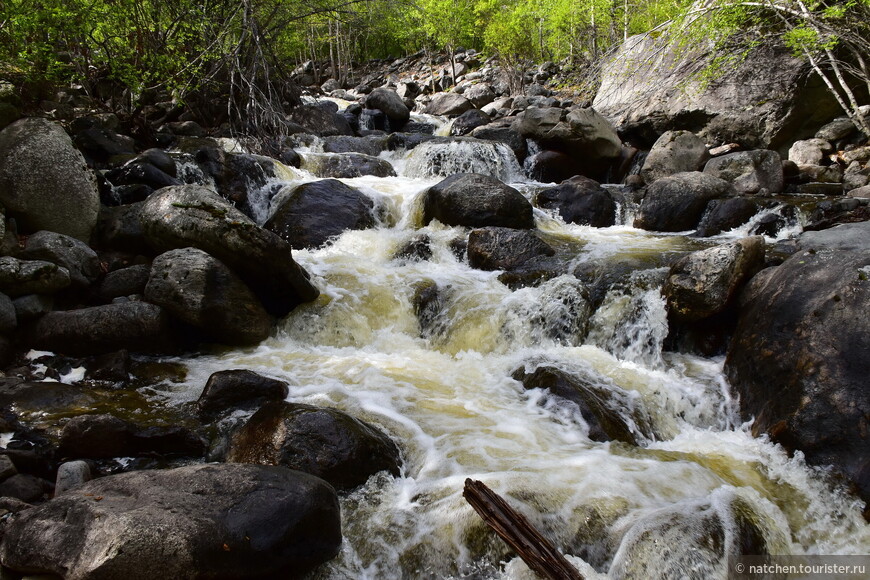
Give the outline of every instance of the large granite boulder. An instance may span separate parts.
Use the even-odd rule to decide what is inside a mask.
[[[227,461],[271,465],[281,465],[309,473],[324,479],[339,490],[349,490],[365,483],[371,475],[385,470],[398,476],[401,463],[398,448],[388,436],[374,427],[338,410],[282,401],[267,403],[258,411],[233,435],[227,456]]]
[[[164,470],[137,471],[95,479],[70,490],[43,505],[17,513],[7,525],[0,549],[0,561],[8,568],[30,574],[52,573],[71,580],[104,578],[149,579],[156,577],[182,579],[208,578],[221,579],[283,577],[296,577],[337,555],[341,541],[339,505],[334,489],[321,479],[281,467],[223,464],[202,464]]]
[[[579,164],[576,173],[595,178],[602,178],[613,163],[617,161],[622,153],[622,142],[610,122],[592,108],[530,107],[518,115],[512,127],[524,137],[532,139],[540,144],[544,148],[563,152],[571,156]]]
[[[276,208],[264,227],[287,241],[294,249],[317,248],[348,230],[368,229],[376,225],[374,200],[362,192],[335,179],[325,179],[294,186],[287,186],[278,193],[274,201]]]
[[[205,252],[195,248],[183,248],[163,253],[154,259],[145,291],[145,299],[162,307],[179,319],[202,331],[205,340],[231,345],[251,345],[259,343],[269,335],[273,320],[250,289],[225,265]]]
[[[634,220],[634,227],[654,231],[676,232],[694,229],[698,224],[709,202],[714,199],[734,196],[730,183],[716,177],[699,172],[685,172],[660,179],[650,185]]]
[[[425,110],[426,114],[451,117],[456,117],[469,110],[474,109],[474,104],[462,95],[454,92],[445,92],[434,95],[431,101],[427,106]]]
[[[755,150],[732,153],[711,159],[707,162],[703,170],[705,174],[714,176],[729,182],[738,194],[775,193],[782,192],[784,179],[781,159],[778,153],[768,150]]]
[[[323,137],[335,135],[353,135],[354,133],[352,128],[345,117],[339,114],[314,105],[306,105],[294,108],[291,114],[291,121],[297,123],[310,133]]]
[[[13,123],[0,132],[0,202],[6,209],[6,217],[15,217],[23,233],[45,230],[65,234],[88,243],[98,218],[100,201],[94,174],[87,167],[84,159],[60,125],[41,118],[26,118]]]
[[[851,481],[865,501],[870,501],[870,465],[868,461],[870,400],[867,378],[870,374],[870,318],[865,314],[870,295],[870,221],[802,234],[798,241],[801,249],[779,266],[763,270],[752,279],[742,294],[737,327],[728,350],[725,366],[726,375],[740,397],[741,412],[746,419],[754,417],[753,433],[765,433],[789,450],[801,450],[811,465],[831,465]]]
[[[791,50],[775,42],[761,44],[735,67],[712,79],[699,73],[708,69],[713,54],[708,40],[700,39],[696,47],[666,47],[666,35],[649,34],[630,37],[605,65],[601,85],[593,101],[593,107],[612,122],[624,137],[634,141],[651,144],[666,130],[689,130],[712,146],[735,142],[748,149],[767,148],[780,151],[799,139],[812,137],[817,128],[842,110],[816,75],[808,74],[808,66],[804,60],[793,56]]]
[[[293,259],[290,245],[274,233],[262,228],[214,192],[204,187],[192,185],[163,188],[143,203],[139,213],[143,234],[152,246],[161,251],[187,247],[193,247],[204,251],[232,269],[256,294],[268,312],[274,316],[283,316],[300,303],[314,300],[319,293],[309,280],[307,273]]]
[[[71,282],[69,273],[66,269],[51,262],[40,260],[22,260],[9,256],[1,256],[0,261],[0,290],[13,298],[30,294],[53,294],[69,286]]]
[[[424,192],[423,222],[427,224],[435,218],[445,225],[473,227],[495,226],[526,229],[534,227],[533,210],[531,203],[518,191],[495,178],[486,175],[470,173],[460,173],[448,177]]]

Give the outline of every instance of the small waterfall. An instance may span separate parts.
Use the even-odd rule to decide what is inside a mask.
[[[618,358],[644,365],[650,368],[659,368],[663,367],[662,346],[668,333],[667,314],[660,287],[667,272],[665,268],[653,270],[634,272],[625,287],[617,287],[608,291],[601,305],[590,320],[589,342],[597,345]]]
[[[446,177],[458,173],[480,173],[508,182],[526,181],[515,155],[507,144],[462,137],[464,138],[438,139],[420,144],[410,152],[404,170],[407,177],[426,179],[437,177]]]

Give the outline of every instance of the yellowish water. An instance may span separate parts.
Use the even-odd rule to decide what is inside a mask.
[[[722,370],[722,361],[660,352],[665,310],[657,293],[639,289],[634,295],[611,296],[587,322],[589,333],[567,341],[563,332],[555,341],[545,327],[565,318],[558,305],[573,283],[564,276],[539,287],[513,291],[498,282],[497,273],[472,270],[452,253],[449,244],[464,231],[435,224],[417,230],[417,196],[431,181],[402,177],[345,179],[383,201],[393,214],[389,226],[345,234],[327,248],[295,253],[322,292],[321,298],[292,312],[270,338],[257,347],[187,360],[190,375],[168,395],[176,402],[194,400],[212,371],[245,367],[289,382],[290,400],[338,408],[385,430],[402,449],[403,467],[401,477],[378,476],[341,500],[345,540],[339,557],[313,573],[313,578],[525,578],[529,572],[481,522],[461,496],[465,478],[479,479],[510,500],[591,576],[607,573],[623,541],[664,512],[693,517],[700,513],[728,514],[731,505],[747,506],[772,551],[800,554],[870,554],[870,532],[855,498],[832,486],[823,473],[763,439],[752,438],[748,425],[741,425]],[[629,396],[650,415],[656,437],[636,446],[591,441],[581,416],[538,391],[527,391],[510,376],[519,367],[531,369],[542,360]],[[694,249],[697,243],[680,236],[657,236],[625,226],[602,229],[566,225],[546,214],[537,214],[540,229],[577,253],[576,262]],[[431,280],[443,291],[443,307],[436,326],[425,338],[411,305],[415,283]],[[413,263],[392,258],[398,246],[422,232],[432,239],[433,260]],[[617,350],[607,346],[615,335],[641,340],[645,348]],[[646,558],[663,579],[674,573],[651,554],[639,551],[634,558]],[[728,561],[711,564],[713,578],[727,573]],[[693,548],[691,538],[669,538]],[[685,577],[706,577],[684,570]],[[309,179],[292,173],[284,178]]]

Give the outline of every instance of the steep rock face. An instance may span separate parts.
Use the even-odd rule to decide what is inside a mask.
[[[88,242],[97,221],[100,202],[94,175],[86,166],[83,156],[74,148],[71,140],[60,125],[41,118],[26,118],[13,123],[0,133],[0,202],[5,206],[8,216],[16,217],[24,231],[46,230],[63,234]]]
[[[788,449],[803,451],[809,464],[832,465],[851,480],[865,500],[870,499],[870,464],[867,457],[870,409],[870,391],[867,387],[867,378],[870,374],[870,319],[865,315],[870,294],[870,222],[844,225],[828,230],[803,234],[799,240],[802,249],[779,266],[764,270],[753,278],[743,293],[737,328],[727,354],[725,373],[739,394],[744,418],[755,417],[754,433],[766,433]]]
[[[146,579],[158,577],[182,579],[207,578],[223,579],[297,576],[336,555],[341,542],[339,506],[334,489],[321,479],[285,468],[248,465],[214,464],[125,473],[92,480],[38,507],[20,512],[7,526],[0,550],[1,563],[14,570],[61,575],[68,580],[105,578]]]
[[[652,36],[640,35],[628,39],[606,67],[601,86],[593,102],[593,107],[613,122],[622,135],[650,144],[667,129],[682,129],[695,132],[710,145],[736,142],[747,148],[784,149],[798,139],[810,137],[821,124],[838,113],[838,106],[822,84],[807,71],[804,65],[784,48],[767,43],[755,50],[739,66],[706,84],[696,75],[710,63],[704,56],[707,47],[700,46],[696,49],[698,58],[688,58],[684,51],[662,50],[661,42]]]

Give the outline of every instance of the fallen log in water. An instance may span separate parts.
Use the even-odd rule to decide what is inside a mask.
[[[509,544],[530,568],[542,577],[552,580],[583,580],[583,576],[546,538],[539,533],[525,517],[510,506],[506,501],[480,481],[466,479],[463,496],[488,526],[492,528],[505,542]]]

